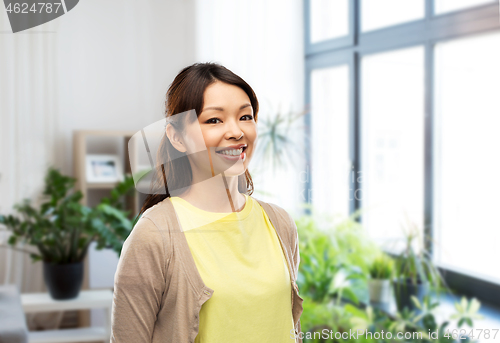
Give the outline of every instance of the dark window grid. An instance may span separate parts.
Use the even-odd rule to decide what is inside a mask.
[[[357,9],[356,10],[357,1],[349,0],[348,13],[349,17],[348,24],[348,35],[327,40],[311,44],[310,39],[310,27],[309,23],[310,13],[310,0],[304,0],[304,14],[307,24],[304,28],[304,34],[306,51],[311,54],[329,51],[352,46],[355,44],[355,33],[357,29],[356,15]]]
[[[433,89],[434,85],[434,45],[439,42],[500,30],[498,2],[434,16],[434,0],[425,0],[425,18],[402,24],[367,32],[360,32],[360,0],[351,0],[349,10],[349,35],[311,45],[309,39],[309,0],[304,0],[305,45],[305,102],[310,105],[311,97],[310,93],[311,87],[310,78],[311,70],[345,64],[349,67],[350,104],[349,109],[350,140],[349,151],[352,166],[355,171],[362,170],[360,158],[360,129],[361,121],[360,104],[362,100],[360,94],[361,75],[360,70],[360,61],[363,56],[375,53],[402,49],[420,45],[425,47],[425,86],[424,99],[425,105],[424,126],[425,130],[424,163],[424,241],[428,250],[433,253],[432,239],[434,232],[433,228],[434,190],[433,186],[434,178],[433,153],[434,135]],[[500,307],[500,285],[451,270],[440,268],[447,284],[456,291],[467,296],[475,296],[482,301]],[[354,195],[354,191],[362,186],[355,183],[350,195],[351,200],[350,207],[351,213],[361,208],[362,204]],[[305,118],[307,132],[306,137],[311,137],[310,126],[310,112]],[[313,189],[312,181],[309,177],[305,185],[306,189]],[[311,165],[310,154],[307,155],[306,164]],[[306,140],[306,148],[310,150],[310,142]],[[312,202],[307,191],[307,202]]]

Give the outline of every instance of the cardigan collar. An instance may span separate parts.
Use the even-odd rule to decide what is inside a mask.
[[[282,247],[289,271],[290,280],[293,284],[296,278],[294,274],[294,268],[291,267],[291,262],[289,259],[289,255],[288,248],[289,244],[287,235],[283,234],[283,230],[280,226],[274,210],[269,204],[258,199],[253,198],[263,207],[276,231],[281,247]],[[176,216],[177,220],[172,220],[173,228],[173,239],[176,240],[175,245],[180,247],[179,251],[182,255],[182,260],[187,262],[191,266],[195,266],[195,262],[190,251],[185,235],[181,228],[178,217]],[[197,268],[192,268],[193,272],[189,274],[189,276],[195,288],[199,289],[203,292],[203,296],[207,296],[209,297],[213,294],[214,290],[205,285]],[[170,198],[167,199],[166,204],[169,210],[176,213]],[[282,240],[287,239],[286,242]]]

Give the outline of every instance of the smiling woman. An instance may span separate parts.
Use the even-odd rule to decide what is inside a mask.
[[[215,153],[221,154],[225,158],[231,160],[236,161],[240,159],[248,164],[248,159],[246,159],[247,154],[248,153],[244,151],[247,150],[248,146],[247,144],[237,144],[215,149]],[[208,88],[205,96],[206,100],[210,98],[210,94],[218,94],[213,89],[213,87],[224,88],[224,84],[220,83],[216,83],[216,84]],[[221,107],[204,107],[201,117],[208,112],[213,111],[221,111],[223,114],[225,110]],[[219,123],[223,123],[220,118],[214,117],[203,122],[209,124],[217,124],[213,121],[219,121]],[[248,118],[244,120],[247,121],[254,122],[254,118],[252,114],[247,114],[242,116],[242,118]],[[247,108],[251,108],[251,104],[248,103],[243,105],[238,109],[241,111]],[[251,133],[255,132],[255,124],[254,127],[249,129]],[[230,93],[232,89],[233,90],[238,90],[234,88],[229,90]],[[225,92],[222,89],[220,92],[221,93]],[[242,135],[240,138],[244,137],[242,131]],[[251,149],[247,151],[254,151]],[[251,144],[252,146],[255,144]]]
[[[190,163],[195,166],[193,170],[193,182],[188,192],[179,196],[184,199],[198,205],[197,207],[213,212],[234,212],[231,202],[232,198],[236,204],[245,202],[245,197],[238,194],[237,177],[244,174],[252,157],[257,136],[256,122],[254,118],[253,110],[249,97],[242,89],[237,86],[218,81],[206,88],[204,95],[204,107],[199,117],[199,121],[202,134],[206,147],[215,147],[214,151],[221,159],[233,161],[232,165],[222,173],[221,177],[212,178],[207,182],[198,182],[196,168],[200,167],[200,163]],[[168,126],[167,133],[176,149],[183,152],[182,138],[176,139],[173,128]],[[213,201],[208,202],[198,201],[204,199],[203,195],[209,195]],[[192,154],[193,150],[186,146],[189,157],[198,155]],[[221,184],[223,176],[227,181],[227,187]],[[225,188],[230,191],[229,200]],[[222,106],[212,106],[212,105],[225,104]],[[187,137],[194,137],[193,133]],[[189,138],[184,140],[189,143]]]
[[[157,168],[151,189],[162,190],[148,195],[141,210],[142,215],[124,244],[115,277],[111,342],[274,342],[302,342],[299,336],[302,301],[296,284],[299,259],[297,228],[291,216],[281,207],[253,198],[253,184],[248,169],[257,141],[257,129],[258,101],[251,87],[242,79],[224,67],[214,63],[197,63],[182,70],[173,81],[167,93],[165,133],[157,153],[161,165]]]
[[[257,136],[256,124],[258,119],[259,103],[253,90],[245,81],[224,67],[213,63],[200,63],[183,69],[172,83],[167,93],[166,109],[167,127],[159,153],[164,161],[172,161],[178,156],[184,156],[182,161],[175,164],[165,163],[165,171],[166,183],[169,190],[167,194],[151,194],[144,203],[141,212],[168,197],[178,196],[204,210],[215,212],[233,212],[244,204],[245,200],[243,194],[251,195],[253,191],[253,183],[248,168],[255,147]],[[196,153],[201,150],[206,150],[213,153],[208,157],[234,161],[231,168],[214,174],[210,171],[213,166],[207,160],[207,155]],[[243,145],[246,145],[245,151],[240,154],[241,162],[227,157],[228,152],[215,154],[217,150]],[[197,123],[185,123],[178,114],[194,110],[198,119]],[[155,180],[157,189],[164,187],[163,171],[158,169]],[[198,134],[200,129],[202,134]]]

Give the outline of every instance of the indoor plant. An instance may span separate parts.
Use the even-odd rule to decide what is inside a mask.
[[[300,263],[297,282],[302,294],[306,294],[316,302],[326,302],[336,298],[341,293],[343,297],[355,302],[362,298],[366,290],[364,284],[366,266],[364,262],[366,256],[373,259],[374,253],[370,244],[362,239],[361,228],[357,222],[351,217],[344,220],[339,223],[332,223],[330,227],[323,229],[318,227],[319,218],[315,216],[305,215],[296,220],[299,238]],[[342,287],[338,285],[348,283],[350,287]]]
[[[398,311],[402,311],[405,306],[410,310],[417,310],[414,304],[411,300],[411,296],[415,296],[421,303],[425,294],[432,290],[439,292],[441,288],[445,284],[438,269],[434,264],[430,255],[424,247],[421,247],[419,252],[416,252],[414,246],[415,239],[419,237],[419,232],[416,226],[410,222],[410,229],[405,232],[405,245],[400,254],[396,256],[395,261],[396,268],[395,271],[396,277],[393,283]]]
[[[83,261],[91,242],[96,241],[98,250],[108,247],[112,248],[119,254],[124,241],[132,229],[132,221],[128,218],[129,213],[123,210],[121,198],[133,189],[133,180],[129,175],[112,190],[111,197],[102,199],[100,204],[93,208],[88,207],[81,204],[82,193],[78,191],[72,191],[76,179],[61,174],[57,169],[50,167],[45,178],[45,188],[43,194],[43,202],[37,210],[31,204],[30,199],[25,199],[19,204],[13,205],[20,216],[0,215],[0,223],[5,225],[12,234],[7,242],[15,249],[29,253],[33,261],[43,261],[45,282],[53,299],[70,299],[78,296],[83,278]],[[24,250],[16,248],[17,242],[23,242],[35,246],[38,252]]]
[[[374,260],[369,269],[370,278],[368,281],[368,285],[370,301],[374,302],[389,303],[391,299],[391,281],[394,271],[394,261],[390,256],[383,252],[381,252]]]
[[[366,286],[367,272],[369,268],[369,261],[373,260],[377,254],[376,244],[371,241],[364,231],[362,225],[355,220],[360,212],[355,213],[349,217],[336,220],[318,215],[311,204],[304,204],[305,207],[312,208],[314,215],[303,215],[295,221],[300,239],[299,240],[300,262],[297,283],[304,299],[301,320],[302,332],[316,332],[324,329],[342,332],[348,325],[342,302],[347,300],[357,305],[360,300],[364,301],[367,294]],[[303,342],[316,342],[308,339]],[[322,221],[325,227],[321,228]]]
[[[285,170],[291,167],[297,168],[297,162],[303,160],[306,155],[305,149],[300,149],[301,144],[297,144],[297,139],[304,131],[303,127],[300,123],[309,110],[307,105],[303,110],[295,111],[291,110],[287,113],[282,113],[280,105],[277,112],[269,111],[259,112],[259,119],[257,123],[259,134],[259,143],[257,144],[251,168],[252,177],[255,183],[265,182],[268,178],[268,171],[275,173],[279,170]],[[270,197],[274,194],[265,189],[256,189],[255,193]]]
[[[467,324],[472,328],[472,319],[479,318],[476,314],[479,304],[474,298],[470,304],[463,299],[459,304],[455,304],[458,313],[451,316],[450,320],[438,323],[434,316],[433,309],[439,304],[429,296],[420,301],[414,296],[409,296],[415,310],[404,308],[393,316],[377,306],[368,305],[362,299],[367,292],[361,285],[363,280],[361,276],[402,275],[396,273],[396,261],[388,262],[390,256],[372,247],[375,243],[364,235],[362,225],[353,220],[356,214],[338,224],[328,220],[325,228],[320,228],[318,216],[305,215],[295,220],[299,236],[300,262],[297,283],[304,299],[301,320],[302,332],[304,332],[304,343],[320,342],[343,343],[363,342],[368,343],[388,343],[388,340],[364,338],[348,339],[312,338],[314,333],[330,332],[347,333],[351,330],[364,329],[372,332],[391,331],[394,338],[397,332],[420,333],[422,338],[394,340],[390,342],[409,342],[416,343],[471,342],[470,338],[456,339],[456,331],[450,330],[450,335],[445,336],[447,325],[455,318],[459,327]],[[413,252],[410,246],[416,235],[407,235],[406,248],[401,254],[399,262],[421,256]],[[374,267],[373,261],[382,257],[388,259]],[[428,255],[423,255],[427,260],[423,258],[418,260],[422,264],[428,263]],[[439,338],[427,335],[431,332],[439,331]],[[389,269],[381,266],[392,265],[392,274],[388,273]],[[408,272],[409,278],[415,277],[414,273]],[[428,267],[420,267],[427,271]]]
[[[290,110],[287,114],[283,114],[280,108],[274,113],[267,115],[259,115],[258,125],[259,127],[259,141],[255,153],[255,166],[270,166],[274,172],[279,168],[284,168],[290,165],[296,167],[296,162],[301,160],[306,154],[304,150],[299,149],[297,143],[294,139],[304,128],[301,126],[297,126],[296,122],[301,119],[308,113],[310,107],[306,106],[303,110],[296,111]]]
[[[394,317],[388,315],[376,307],[368,306],[363,309],[358,308],[349,303],[344,306],[344,312],[350,323],[349,329],[354,331],[359,330],[366,333],[360,338],[369,337],[375,337],[375,333],[385,332],[385,339],[351,339],[335,341],[344,343],[365,342],[376,342],[384,343],[393,342],[416,343],[441,343],[476,342],[468,336],[472,333],[473,325],[473,319],[482,319],[481,315],[477,314],[481,303],[473,297],[469,302],[464,296],[461,301],[455,303],[456,312],[450,315],[448,320],[439,321],[436,317],[435,308],[439,306],[439,302],[432,300],[430,296],[426,295],[421,303],[414,295],[412,301],[420,312],[419,314],[406,308],[401,312],[397,312]],[[448,329],[447,327],[452,321],[458,329]],[[462,328],[464,324],[468,325],[470,329]],[[403,333],[402,337],[398,338],[397,333]],[[367,335],[366,331],[372,333]],[[391,338],[388,338],[390,332]]]

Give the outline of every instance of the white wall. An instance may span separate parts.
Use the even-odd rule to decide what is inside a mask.
[[[75,8],[61,19],[58,35],[59,43],[57,52],[59,71],[58,75],[60,126],[64,141],[64,169],[69,173],[73,173],[72,131],[76,129],[97,129],[138,130],[163,117],[164,97],[170,83],[178,72],[185,66],[194,62],[193,1],[160,1],[86,0],[80,2]],[[89,288],[101,288],[112,287],[118,258],[114,252],[109,250],[99,251],[94,250],[95,243],[89,250]],[[92,310],[92,326],[102,325],[104,312],[100,310]]]
[[[108,0],[104,1],[92,0],[81,1],[74,9],[60,19],[58,54],[59,76],[59,109],[61,116],[61,130],[64,135],[65,171],[72,172],[72,130],[77,129],[109,129],[138,130],[147,125],[162,118],[164,97],[170,83],[178,72],[185,66],[194,62],[194,45],[193,0],[182,1],[174,0],[162,1]]]
[[[64,174],[73,175],[72,133],[77,129],[101,129],[138,130],[163,117],[164,96],[171,81],[182,68],[195,62],[194,47],[194,2],[190,0],[153,0],[147,1],[125,0],[84,0],[68,13],[50,22],[12,35],[5,10],[0,12],[0,152],[0,207],[2,213],[11,211],[12,205],[24,198],[35,198],[43,189],[43,177],[49,164],[55,164]],[[9,250],[10,272],[0,263],[0,282],[8,281],[17,283],[25,293],[46,291],[41,273],[41,263],[31,264],[28,255]],[[89,250],[90,288],[112,287],[117,260],[115,252]],[[96,309],[92,314],[92,325],[102,324],[102,315]],[[4,262],[6,250],[0,252],[0,261]],[[40,317],[40,322],[48,320]]]
[[[187,65],[195,62],[194,53],[193,1],[160,1],[86,0],[80,2],[75,8],[61,19],[59,31],[58,59],[59,71],[58,75],[60,123],[64,139],[64,169],[71,174],[73,170],[72,132],[76,129],[97,129],[138,130],[163,117],[164,97],[170,83],[178,72]],[[93,245],[89,250],[89,278],[90,288],[112,287],[118,258],[113,251],[95,251]],[[92,309],[92,326],[103,324],[103,311]]]
[[[275,0],[271,1],[259,0],[196,0],[196,60],[218,62],[242,77],[255,91],[260,104],[259,118],[276,114],[280,105],[282,112],[287,112],[291,109],[297,111],[302,110],[304,105],[304,63],[303,30],[303,0]],[[275,203],[286,209],[293,211],[298,209],[297,205],[301,198],[300,172],[304,169],[282,171],[273,176],[271,172],[267,172],[261,177],[254,177],[255,197]],[[274,198],[258,194],[258,190],[274,193]],[[301,137],[295,138],[301,143]],[[252,161],[248,169],[252,169]]]
[[[7,208],[24,197],[30,197],[40,192],[46,165],[53,162],[65,174],[73,175],[72,132],[78,129],[103,129],[138,130],[163,117],[164,96],[175,75],[184,67],[195,62],[215,61],[221,63],[242,77],[255,89],[261,105],[260,118],[275,114],[281,104],[281,110],[300,110],[303,106],[303,69],[302,0],[276,0],[267,2],[262,0],[153,0],[147,1],[125,0],[84,0],[68,13],[53,21],[27,31],[8,35],[3,33],[0,41],[1,87],[2,131],[0,155],[2,162],[10,160],[8,168],[2,168],[0,203]],[[286,208],[293,207],[299,195],[299,171],[288,171],[273,176],[267,174],[261,179],[254,178],[256,188],[279,194],[278,198],[267,199]],[[97,252],[90,249],[90,287],[111,287],[115,269],[109,252]],[[25,266],[25,271],[36,266],[40,274],[41,264],[31,266],[26,256],[19,255],[19,262]],[[10,30],[4,12],[0,17],[3,32]],[[99,325],[103,319],[94,310],[92,324]],[[28,291],[45,291],[42,279],[38,276],[42,288],[36,287]]]

